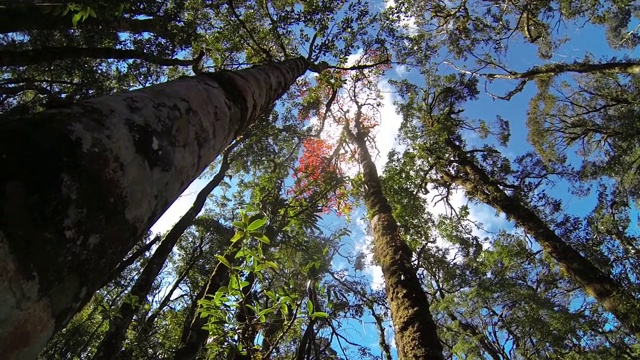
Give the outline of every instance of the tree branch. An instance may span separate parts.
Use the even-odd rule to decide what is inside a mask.
[[[129,60],[136,59],[162,66],[193,66],[194,60],[166,58],[146,53],[140,50],[118,49],[105,47],[91,48],[67,47],[47,47],[45,48],[15,51],[5,50],[0,50],[0,66],[26,66],[62,60],[88,58],[93,59],[108,59]]]

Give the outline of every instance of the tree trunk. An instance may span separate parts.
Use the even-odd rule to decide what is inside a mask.
[[[400,236],[397,223],[392,214],[392,210],[383,193],[381,184],[376,167],[367,148],[366,139],[362,131],[360,123],[361,111],[357,110],[355,122],[356,134],[347,128],[347,134],[351,142],[355,144],[358,150],[359,161],[362,168],[365,188],[364,193],[364,201],[371,219],[370,225],[373,238],[373,253],[375,261],[381,266],[385,282],[385,290],[390,307],[399,359],[404,360],[413,359],[436,360],[444,360],[443,349],[437,334],[437,327],[429,311],[429,302],[411,262],[412,256],[411,250]]]
[[[198,194],[191,207],[173,227],[167,234],[150,259],[128,294],[128,299],[136,299],[135,302],[127,301],[123,302],[116,316],[111,319],[109,327],[97,349],[93,360],[107,360],[114,359],[120,350],[125,339],[127,331],[135,314],[143,304],[147,303],[147,296],[153,284],[177,242],[202,209],[208,196],[218,185],[223,179],[229,166],[227,152],[217,173]]]
[[[518,225],[535,238],[545,252],[558,262],[563,270],[591,296],[595,298],[603,308],[613,314],[620,323],[640,338],[640,303],[619,284],[557,235],[537,214],[519,200],[505,193],[474,160],[469,157],[462,147],[449,138],[445,142],[448,147],[453,150],[455,159],[465,176],[460,177],[444,172],[442,176],[446,181],[463,187],[469,195],[503,212],[509,218],[514,220]]]
[[[220,262],[219,262],[212,273],[208,281],[205,285],[199,292],[196,299],[192,304],[185,320],[181,337],[180,344],[175,352],[174,360],[191,360],[195,359],[198,353],[206,343],[209,334],[207,330],[203,328],[207,323],[208,318],[199,316],[198,309],[199,306],[198,301],[205,298],[208,295],[214,295],[222,285],[228,284],[229,278],[229,268]],[[240,249],[237,243],[232,245],[233,249],[229,254],[225,255],[226,261],[233,263],[235,256]]]
[[[142,246],[133,253],[119,263],[116,268],[113,269],[108,277],[110,280],[121,274],[125,269],[133,264],[152,248],[155,244],[159,242],[162,238],[158,233],[154,238],[154,239]]]
[[[84,101],[66,108],[54,109],[0,123],[0,271],[0,304],[0,352],[6,358],[34,358],[52,334],[63,327],[69,320],[108,279],[108,275],[180,193],[239,135],[279,98],[309,66],[304,57],[278,63],[272,63],[235,72],[221,72],[188,77],[127,93]]]

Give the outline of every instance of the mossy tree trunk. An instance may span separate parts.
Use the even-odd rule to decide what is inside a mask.
[[[437,334],[437,326],[432,317],[429,308],[429,301],[412,264],[412,251],[400,236],[398,226],[387,200],[383,193],[381,182],[375,165],[367,148],[365,135],[360,124],[361,108],[358,108],[354,122],[355,132],[345,127],[348,138],[357,148],[359,162],[363,172],[364,184],[364,201],[368,211],[374,247],[373,251],[374,259],[380,266],[385,280],[385,290],[390,307],[399,359],[444,360],[443,349]]]
[[[192,181],[239,135],[276,101],[309,66],[304,57],[260,66],[235,72],[221,72],[188,77],[127,93],[84,101],[65,108],[54,109],[0,123],[0,274],[0,353],[7,358],[35,358],[52,334],[63,327],[69,320],[108,279],[110,273],[157,219]]]
[[[563,270],[592,297],[598,301],[603,308],[613,314],[620,323],[640,338],[640,302],[613,279],[561,238],[531,209],[517,198],[509,195],[469,156],[459,144],[449,138],[444,142],[451,149],[459,170],[460,174],[455,175],[446,171],[442,172],[443,179],[447,182],[461,186],[471,196],[503,212],[509,218],[514,220],[517,225],[533,236],[547,254],[557,261]]]

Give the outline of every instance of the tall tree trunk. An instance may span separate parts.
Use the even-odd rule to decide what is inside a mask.
[[[304,57],[277,63],[272,63],[234,72],[220,72],[189,77],[127,93],[84,101],[69,107],[49,110],[0,123],[0,271],[0,304],[0,352],[6,358],[34,358],[54,332],[62,328],[69,320],[108,279],[108,274],[184,189],[239,135],[279,98],[309,66]]]
[[[98,360],[107,360],[114,359],[120,350],[125,339],[128,328],[141,305],[147,303],[147,296],[154,282],[174,247],[185,231],[191,224],[203,207],[209,194],[216,188],[223,179],[229,167],[228,150],[224,156],[222,163],[218,172],[204,187],[197,195],[191,207],[173,227],[167,234],[146,265],[125,299],[136,299],[135,302],[129,301],[124,301],[109,323],[109,327],[97,349],[93,359]]]
[[[346,127],[347,135],[350,141],[356,145],[360,164],[362,168],[365,188],[364,193],[364,201],[371,219],[370,226],[373,237],[373,255],[376,262],[380,265],[385,281],[385,290],[390,307],[399,359],[404,360],[413,359],[436,360],[444,360],[443,349],[437,334],[437,326],[432,317],[429,310],[429,302],[411,262],[412,258],[412,251],[400,236],[397,223],[392,214],[392,210],[383,192],[379,176],[375,165],[367,148],[365,136],[361,128],[360,120],[362,113],[358,108],[354,122],[356,130],[355,134]]]
[[[545,252],[558,262],[563,270],[591,296],[597,300],[603,308],[613,314],[623,325],[640,338],[640,303],[635,297],[631,295],[618,283],[558,236],[536,213],[518,199],[507,194],[490,177],[465,151],[462,147],[449,138],[444,142],[453,152],[459,169],[463,172],[463,176],[456,176],[447,172],[442,174],[445,181],[461,186],[466,190],[467,194],[503,212],[508,218],[512,219],[522,228],[534,237]]]

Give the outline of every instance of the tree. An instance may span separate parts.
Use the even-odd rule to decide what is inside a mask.
[[[305,58],[299,58],[281,63],[268,64],[238,72],[222,72],[186,78],[128,93],[86,101],[70,108],[50,110],[22,119],[2,123],[2,167],[6,170],[0,181],[7,190],[2,195],[2,256],[10,270],[2,285],[3,293],[14,293],[7,301],[10,306],[2,326],[3,344],[18,335],[27,340],[10,349],[9,354],[35,355],[54,331],[63,327],[69,320],[107,280],[108,273],[179,194],[229,143],[261,115],[309,66]],[[23,295],[8,290],[9,282],[22,289]],[[29,147],[28,153],[20,150],[26,143]],[[34,272],[38,276],[34,284],[31,276]],[[88,183],[94,184],[92,189],[83,188]]]
[[[355,132],[347,133],[351,141],[357,145],[359,160],[363,170],[364,192],[364,200],[368,210],[371,221],[370,225],[374,240],[374,256],[382,268],[385,279],[385,287],[394,325],[396,342],[400,358],[443,359],[442,349],[437,332],[437,327],[429,311],[429,301],[422,289],[411,263],[412,254],[410,249],[399,236],[397,224],[392,214],[390,206],[385,198],[377,171],[366,146],[366,139],[361,121],[363,109],[359,108],[354,119]]]
[[[522,167],[518,172],[507,158],[502,157],[494,147],[487,145],[469,150],[464,148],[463,129],[481,131],[480,127],[462,116],[461,104],[468,99],[473,99],[478,93],[475,80],[459,76],[450,76],[429,83],[432,89],[409,99],[404,106],[409,137],[414,142],[412,146],[417,152],[424,184],[432,183],[445,189],[449,195],[457,185],[466,191],[467,195],[489,205],[502,212],[534,238],[548,255],[559,263],[562,269],[569,277],[583,288],[585,293],[597,300],[604,309],[610,312],[633,334],[638,334],[636,314],[639,304],[631,292],[586,256],[577,251],[562,235],[568,237],[571,232],[567,219],[552,221],[557,216],[553,211],[537,207],[534,193],[540,185],[540,179],[546,179],[556,174],[563,174],[564,168],[546,167],[531,153],[515,160]],[[502,125],[502,134],[496,133],[503,143],[507,139]],[[479,164],[480,160],[489,165],[487,170]],[[547,207],[553,209],[553,203],[547,203]],[[409,87],[402,90],[408,94]]]
[[[0,6],[0,204],[0,267],[8,269],[0,283],[0,354],[29,359],[54,331],[40,358],[172,358],[281,359],[393,358],[395,351],[385,336],[393,328],[399,358],[530,359],[635,359],[639,353],[636,309],[640,292],[640,239],[635,228],[638,196],[637,58],[620,53],[638,47],[638,5],[631,1],[403,1],[328,0],[122,1],[83,0],[50,2],[24,0]],[[199,172],[208,167],[230,143],[242,141],[213,195],[201,194],[196,204],[165,238],[143,239],[147,228]],[[394,100],[404,119],[400,125],[400,144],[383,170],[373,164],[379,120],[394,122],[387,106]],[[575,46],[584,34],[608,41],[610,48]],[[377,342],[359,338],[356,322],[380,336]],[[380,77],[395,79],[395,93],[379,83]],[[528,114],[520,100],[532,94]],[[352,63],[358,52],[370,64]],[[308,70],[318,72],[317,76],[297,77]],[[398,71],[381,72],[388,64]],[[385,276],[386,284],[370,281]]]
[[[147,303],[146,299],[154,281],[157,277],[177,242],[185,231],[191,224],[203,207],[207,197],[223,179],[229,166],[229,154],[237,144],[237,141],[226,149],[218,172],[214,177],[198,194],[192,206],[165,236],[127,295],[129,301],[123,302],[118,311],[114,316],[107,332],[104,336],[93,359],[113,359],[120,350],[130,324],[136,311],[143,305]]]
[[[335,100],[335,110],[327,106],[326,110],[316,110],[323,119],[327,116],[342,127],[346,141],[356,148],[353,155],[355,161],[362,170],[361,193],[368,212],[369,224],[373,238],[373,253],[376,263],[381,266],[385,282],[385,290],[391,311],[399,357],[403,359],[444,359],[436,325],[429,311],[429,302],[412,264],[412,251],[400,236],[399,230],[390,205],[386,199],[376,167],[369,152],[367,142],[368,136],[377,123],[375,116],[366,112],[369,107],[374,114],[379,98],[376,86],[382,71],[379,66],[368,70],[360,69],[348,75],[346,80],[337,81],[347,86],[343,93],[325,92],[325,96],[329,97],[329,104]],[[326,160],[316,158],[304,163],[306,170],[312,169],[311,174],[327,173],[331,166],[326,165]],[[376,63],[376,58],[385,56],[369,48],[362,58],[362,62]],[[344,145],[339,143],[338,148]]]

